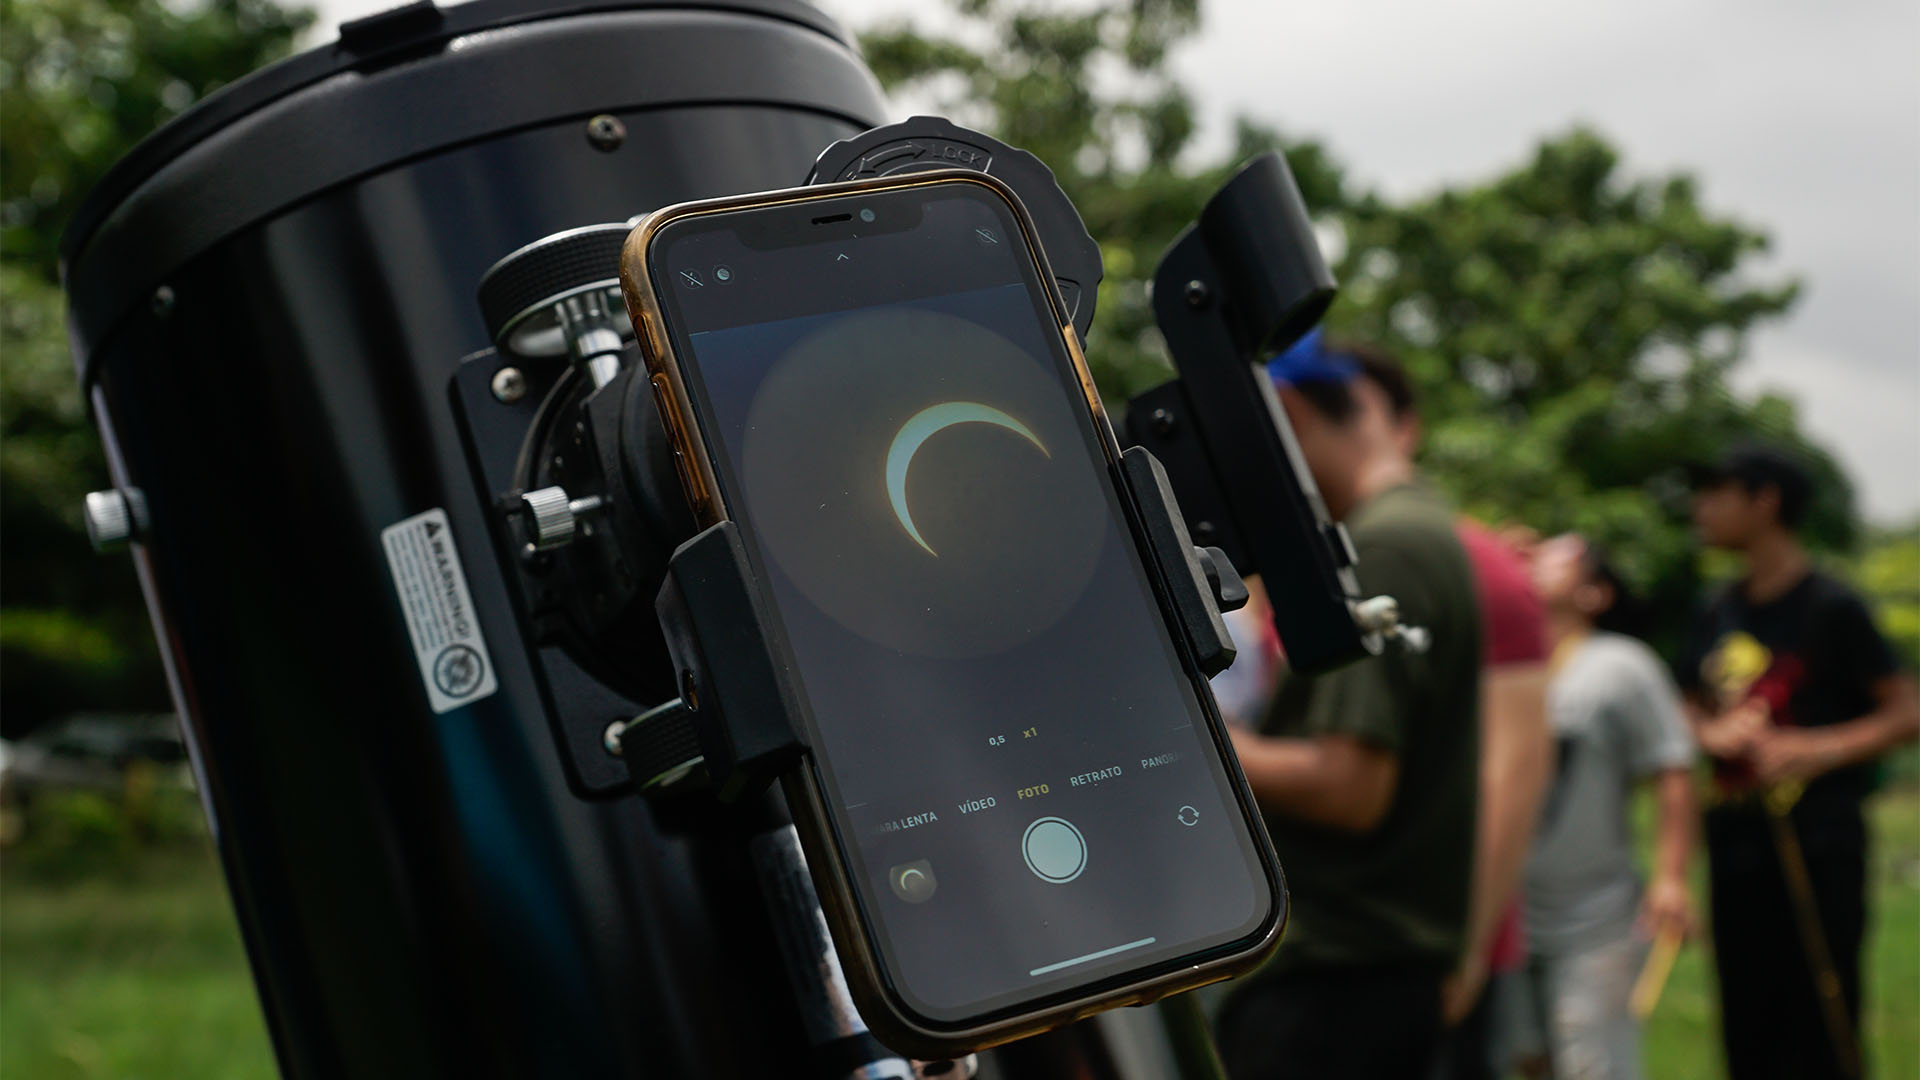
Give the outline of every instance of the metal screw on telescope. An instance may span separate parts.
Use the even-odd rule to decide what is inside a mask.
[[[494,397],[503,404],[514,404],[521,400],[527,392],[527,381],[523,372],[518,367],[508,366],[500,369],[494,376],[490,385]]]
[[[590,119],[587,126],[587,139],[594,148],[603,152],[610,152],[622,145],[626,136],[626,129],[622,121],[610,114],[599,114]]]

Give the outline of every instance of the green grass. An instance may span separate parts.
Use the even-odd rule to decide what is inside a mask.
[[[1871,1075],[1886,1080],[1920,1079],[1920,791],[1908,790],[1882,793],[1870,806],[1873,835],[1872,867],[1874,904],[1867,945],[1864,1040]],[[1710,953],[1697,943],[1683,949],[1660,1003],[1645,1032],[1647,1072],[1654,1080],[1686,1080],[1723,1075],[1717,1032],[1716,994]],[[1695,889],[1703,908],[1706,894],[1702,861],[1696,860]],[[1644,826],[1651,819],[1643,805],[1636,816]]]
[[[1910,795],[1900,799],[1884,799],[1876,814],[1875,889],[1876,901],[1870,948],[1873,965],[1867,974],[1867,1035],[1871,1063],[1877,1076],[1909,1080],[1920,1076],[1920,799]]]
[[[0,1075],[10,1080],[66,1080],[70,1078],[249,1080],[276,1076],[275,1063],[231,908],[214,857],[203,848],[143,851],[102,872],[49,875],[11,857],[0,868]]]
[[[138,853],[105,871],[51,876],[12,856],[0,868],[0,1077],[12,1080],[65,1080],[69,1078],[232,1080],[273,1077],[273,1060],[227,898],[211,855],[202,849],[174,849]],[[1868,1047],[1875,1076],[1888,1080],[1920,1078],[1920,791],[1882,796],[1874,807],[1876,910],[1869,944]],[[1719,1075],[1711,967],[1704,949],[1691,945],[1683,953],[1647,1033],[1648,1073],[1656,1080],[1695,1080]]]

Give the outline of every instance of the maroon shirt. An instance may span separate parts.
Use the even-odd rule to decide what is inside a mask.
[[[1472,521],[1460,520],[1455,527],[1473,568],[1483,624],[1483,669],[1546,662],[1548,654],[1544,609],[1534,590],[1527,564],[1511,546]],[[1519,897],[1512,899],[1489,946],[1488,970],[1497,972],[1517,969],[1526,956]]]

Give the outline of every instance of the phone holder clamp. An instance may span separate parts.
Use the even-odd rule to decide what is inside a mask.
[[[731,803],[757,793],[797,763],[806,750],[803,696],[785,660],[762,583],[749,562],[736,525],[725,520],[700,532],[674,552],[654,607],[680,684],[680,697],[606,729],[605,748],[625,761],[637,789],[656,793],[681,788],[703,774],[720,800]],[[1247,589],[1222,550],[1193,546],[1164,470],[1148,451],[1135,447],[1123,454],[1121,474],[1140,512],[1150,552],[1170,587],[1170,600],[1177,627],[1203,673],[1215,675],[1231,663],[1236,651],[1221,615],[1246,603]]]
[[[679,787],[702,775],[730,796],[758,787],[805,752],[791,708],[798,702],[762,637],[729,644],[725,630],[765,626],[745,563],[734,561],[735,538],[696,533],[618,295],[618,256],[632,222],[582,227],[537,240],[504,257],[481,279],[479,305],[495,347],[464,357],[449,388],[478,484],[495,504],[496,550],[529,635],[530,655],[572,788],[586,798],[611,798],[635,788]],[[1255,547],[1266,556],[1266,569],[1302,560],[1299,537],[1234,527],[1216,505],[1228,489],[1237,507],[1272,495],[1213,470],[1212,433],[1230,425],[1206,414],[1207,446],[1195,441],[1205,389],[1221,378],[1215,339],[1188,341],[1206,329],[1222,330],[1217,303],[1195,306],[1196,330],[1161,322],[1182,368],[1168,440],[1133,438],[1168,464],[1145,470],[1128,454],[1122,470],[1143,513],[1153,550],[1174,585],[1173,610],[1203,672],[1229,664],[1233,648],[1217,613],[1245,603],[1238,573]],[[1085,338],[1103,272],[1099,250],[1051,172],[1031,154],[937,118],[919,117],[832,145],[815,161],[811,183],[955,165],[990,172],[1012,185],[1034,218],[1077,330]],[[1242,253],[1217,234],[1257,220],[1265,204],[1290,193],[1268,217],[1305,219],[1284,164],[1254,165],[1216,198],[1201,221],[1207,246],[1179,245],[1229,269],[1193,271],[1233,313],[1249,307],[1238,298],[1248,268],[1294,260],[1296,268],[1256,310],[1278,309],[1299,281],[1330,291],[1326,269],[1287,250],[1312,236],[1296,228]],[[1310,640],[1282,626],[1290,653],[1307,654]],[[1136,421],[1156,413],[1135,407]]]
[[[1397,635],[1397,604],[1362,610],[1354,549],[1342,526],[1332,522],[1264,371],[1264,361],[1317,324],[1335,296],[1335,282],[1323,259],[1303,200],[1283,157],[1271,151],[1251,161],[1207,203],[1196,223],[1179,235],[1153,275],[1152,308],[1179,377],[1132,398],[1126,414],[1127,439],[1158,454],[1184,502],[1188,527],[1201,544],[1217,545],[1241,572],[1261,574],[1290,667],[1303,672],[1324,671],[1381,651],[1388,637]]]

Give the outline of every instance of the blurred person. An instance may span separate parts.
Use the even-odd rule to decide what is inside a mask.
[[[1629,1003],[1651,939],[1690,932],[1692,907],[1686,875],[1698,818],[1691,771],[1695,750],[1678,691],[1663,661],[1637,637],[1639,604],[1599,550],[1575,534],[1541,542],[1533,552],[1533,579],[1547,610],[1553,649],[1548,713],[1557,749],[1555,773],[1524,879],[1529,958],[1513,1001],[1515,1047],[1530,1061],[1524,1072],[1565,1080],[1637,1080],[1641,1075],[1640,1026]],[[1652,878],[1643,889],[1635,863],[1629,800],[1642,783],[1654,786],[1657,802]]]
[[[1235,746],[1287,874],[1292,907],[1285,943],[1272,963],[1237,986],[1221,1011],[1219,1044],[1229,1075],[1238,1080],[1284,1077],[1419,1078],[1431,1067],[1441,1029],[1440,984],[1458,962],[1466,938],[1477,796],[1480,619],[1471,569],[1453,529],[1453,512],[1417,475],[1383,381],[1362,377],[1362,371],[1398,372],[1389,359],[1361,349],[1327,350],[1315,334],[1273,363],[1280,399],[1331,516],[1347,525],[1360,558],[1357,573],[1366,594],[1393,594],[1407,623],[1428,629],[1432,647],[1420,654],[1392,645],[1384,654],[1320,676],[1286,675],[1258,732],[1235,732]]]
[[[1259,579],[1255,577],[1246,582],[1248,597],[1245,606],[1222,615],[1236,648],[1236,657],[1229,667],[1211,678],[1210,684],[1223,718],[1233,728],[1248,728],[1254,725],[1271,696],[1280,665],[1282,651],[1265,592]]]
[[[1696,477],[1693,522],[1704,544],[1738,554],[1744,573],[1710,599],[1699,616],[1678,670],[1700,745],[1715,762],[1715,787],[1705,819],[1711,890],[1711,917],[1721,998],[1721,1027],[1729,1073],[1734,1079],[1851,1077],[1863,1074],[1859,1043],[1862,938],[1867,917],[1866,834],[1861,805],[1876,783],[1876,759],[1920,734],[1920,696],[1855,592],[1812,566],[1796,535],[1813,496],[1810,475],[1791,454],[1758,444],[1739,447]]]
[[[1547,648],[1545,618],[1520,545],[1462,516],[1453,523],[1471,567],[1481,616],[1483,646],[1479,725],[1480,743],[1478,810],[1467,940],[1460,963],[1442,985],[1443,1044],[1434,1074],[1437,1080],[1491,1080],[1502,1071],[1496,1056],[1489,978],[1518,971],[1526,960],[1518,890],[1553,753],[1546,717]],[[1397,451],[1412,461],[1421,442],[1422,426],[1413,385],[1398,365],[1378,358],[1360,363],[1355,377],[1373,383],[1387,397]]]
[[[1517,974],[1525,963],[1525,936],[1518,888],[1550,770],[1553,748],[1546,717],[1547,653],[1545,615],[1521,549],[1511,540],[1463,517],[1455,526],[1472,565],[1482,617],[1484,643],[1480,719],[1479,804],[1468,939],[1460,964],[1443,985],[1443,1020],[1448,1026],[1434,1080],[1492,1080],[1505,1074],[1494,1024],[1499,982]],[[1407,424],[1416,423],[1409,403]]]

